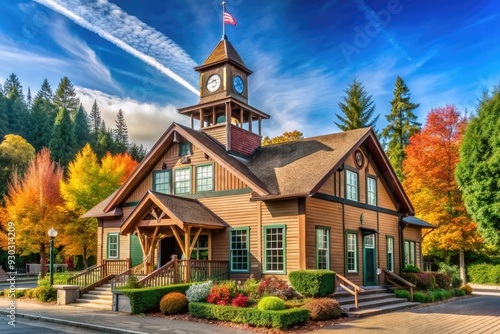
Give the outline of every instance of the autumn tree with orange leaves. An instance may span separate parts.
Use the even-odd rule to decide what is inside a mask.
[[[467,123],[467,119],[461,115],[454,105],[448,106],[431,110],[427,117],[426,124],[419,134],[412,136],[406,150],[406,159],[403,164],[403,172],[406,177],[403,182],[403,186],[414,206],[418,217],[439,227],[435,231],[424,230],[423,249],[424,255],[435,254],[440,254],[445,262],[449,251],[459,251],[460,273],[465,283],[465,263],[464,250],[476,249],[482,241],[477,232],[477,224],[473,222],[467,213],[462,199],[462,195],[455,180],[455,168],[459,161],[459,148]]]
[[[265,136],[262,140],[262,144],[263,146],[293,141],[303,139],[303,133],[297,130],[296,130],[289,132],[285,132],[281,135],[275,137],[269,138],[271,137]]]
[[[22,256],[40,252],[41,274],[43,278],[46,273],[46,254],[50,240],[48,234],[49,229],[53,227],[57,230],[61,228],[61,215],[58,208],[63,202],[58,189],[63,176],[63,169],[50,158],[50,150],[44,147],[31,162],[22,178],[16,172],[8,188],[8,193],[5,197],[5,206],[2,210],[2,223],[4,227],[11,221],[15,224],[16,242],[16,248]],[[60,238],[55,241],[60,244]]]
[[[113,156],[109,153],[104,156],[99,163],[96,155],[88,143],[77,155],[74,161],[69,164],[68,171],[68,177],[66,181],[61,181],[61,192],[65,205],[64,209],[67,220],[65,224],[65,232],[63,237],[66,243],[65,252],[67,256],[78,255],[83,255],[85,268],[87,267],[89,257],[96,254],[97,222],[95,218],[79,218],[85,213],[111,194],[121,185],[137,166],[137,162],[126,153]]]

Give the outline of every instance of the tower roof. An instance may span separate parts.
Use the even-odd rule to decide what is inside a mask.
[[[252,72],[246,65],[233,46],[227,39],[228,38],[223,38],[217,45],[202,65],[195,67],[195,70],[198,71],[216,65],[226,62],[229,62],[236,66],[248,74],[251,74]]]

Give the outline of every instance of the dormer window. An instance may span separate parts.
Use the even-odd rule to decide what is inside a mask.
[[[192,155],[191,147],[191,143],[187,142],[180,142],[179,145],[179,157],[189,156]]]

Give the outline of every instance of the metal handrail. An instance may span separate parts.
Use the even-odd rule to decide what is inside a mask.
[[[414,290],[413,290],[416,286],[416,285],[393,273],[384,268],[382,268],[382,270],[385,274],[384,278],[386,286],[387,284],[388,286],[387,282],[390,283],[399,288],[405,289],[409,290],[410,294],[410,301],[413,302],[413,294]],[[397,280],[398,281],[404,285],[397,284],[393,279]]]
[[[354,295],[355,307],[357,309],[358,309],[359,301],[359,293],[362,292],[366,292],[363,288],[358,286],[343,276],[339,274],[336,273],[336,277],[345,283],[346,284],[340,283],[338,285],[351,294]]]

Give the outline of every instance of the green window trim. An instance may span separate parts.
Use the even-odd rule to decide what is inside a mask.
[[[214,167],[214,163],[209,163],[205,164],[196,165],[196,170],[195,185],[196,193],[211,191],[214,191],[215,186]],[[210,177],[200,177],[199,172],[201,169],[202,171],[204,167],[211,167],[210,173]],[[205,180],[210,180],[206,182],[205,181]],[[202,182],[199,181],[204,181]]]
[[[280,225],[271,225],[263,227],[264,231],[264,265],[262,273],[266,274],[270,273],[279,274],[286,274],[286,227],[285,223]],[[281,246],[283,247],[278,247],[269,249],[268,244],[273,244],[271,243],[276,242],[276,246],[279,246],[279,240],[275,238],[268,241],[268,236],[274,236],[270,233],[278,233],[278,229],[282,229],[281,234]],[[267,269],[269,264],[271,266],[275,265],[279,267],[282,266],[282,270]],[[281,261],[272,262],[268,262],[268,258],[281,258]],[[271,231],[274,229],[275,231]]]
[[[120,237],[119,232],[108,232],[107,235],[106,259],[119,259],[119,245]],[[111,238],[116,236],[116,242],[112,242]],[[111,254],[111,251],[116,252],[115,256]],[[115,244],[116,244],[116,248],[111,246]]]
[[[411,240],[404,240],[404,262],[405,266],[408,265],[413,265],[417,265],[416,259],[417,261],[416,252],[416,242]]]
[[[230,238],[229,242],[230,248],[230,272],[235,273],[250,273],[250,228],[248,227],[242,227],[238,228],[230,228]],[[237,239],[238,235],[242,237],[241,232],[245,232],[244,238],[245,238],[244,245],[244,249],[240,244],[240,247],[234,247],[236,243],[232,243]],[[235,265],[242,267],[238,269],[234,268]],[[242,261],[235,261],[236,258],[240,259]],[[243,268],[246,266],[246,269]],[[238,243],[238,241],[235,242]]]
[[[377,206],[378,202],[378,191],[377,178],[373,176],[367,176],[366,181],[366,203],[369,205]]]
[[[394,237],[392,236],[387,235],[386,238],[386,265],[388,271],[393,272],[394,272]]]
[[[188,156],[192,155],[191,143],[189,142],[180,142],[179,145],[179,157]]]
[[[192,166],[174,169],[174,176],[173,180],[174,192],[175,195],[180,194],[191,194],[192,192],[192,167],[190,167]],[[188,171],[188,180],[178,180],[177,177],[182,172],[186,172],[184,171]],[[178,184],[182,182],[183,183],[188,182],[186,187],[184,184],[182,187],[178,187]],[[188,191],[178,191],[181,189],[188,189]]]
[[[161,170],[153,171],[153,190],[159,192],[167,194],[171,194],[172,192],[171,185],[172,187],[171,176],[172,176],[171,169],[166,169],[168,170]],[[165,182],[159,182],[163,174],[166,176],[162,179],[167,181]]]
[[[345,170],[345,191],[344,189],[346,199],[354,201],[359,202],[359,177],[358,172],[347,168]]]
[[[316,226],[316,259],[316,269],[325,269],[330,270],[330,235],[331,229],[330,227]]]
[[[346,250],[345,257],[345,267],[346,273],[359,273],[359,266],[358,235],[357,231],[346,230],[345,243]],[[350,237],[353,236],[353,239],[351,243]],[[349,266],[352,262],[353,267]],[[354,249],[351,247],[354,243]],[[350,257],[350,253],[354,254]],[[352,257],[352,261],[349,260]]]

